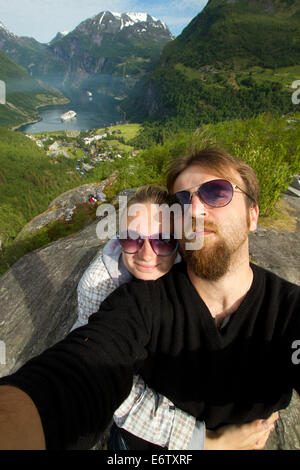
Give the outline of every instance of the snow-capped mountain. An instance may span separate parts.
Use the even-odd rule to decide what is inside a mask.
[[[119,29],[120,31],[124,28],[132,26],[140,23],[144,23],[139,31],[140,32],[146,32],[149,25],[156,28],[162,28],[168,30],[167,25],[162,21],[146,13],[136,12],[131,12],[123,13],[104,11],[94,17],[93,20],[94,24],[98,24],[100,26],[106,25],[115,21],[119,22]]]
[[[47,44],[42,44],[32,38],[19,37],[9,38],[0,32],[0,49],[4,52],[13,60],[26,68],[32,76],[60,89],[68,95],[70,89],[84,88],[113,96],[125,96],[138,80],[151,71],[158,60],[165,45],[174,39],[166,24],[162,21],[146,13],[134,12],[120,13],[107,11],[103,11],[93,17],[83,21],[71,32],[60,32]]]
[[[92,30],[95,34],[100,33],[116,34],[126,30],[131,33],[144,34],[161,35],[169,40],[174,39],[166,24],[162,21],[146,13],[136,12],[119,13],[117,12],[103,11],[93,17],[82,22],[74,31],[78,30],[89,34]]]

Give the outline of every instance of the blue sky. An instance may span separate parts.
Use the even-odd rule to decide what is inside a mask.
[[[28,36],[33,37],[41,42],[48,42],[55,36],[58,31],[71,31],[82,21],[95,15],[104,10],[116,12],[146,12],[166,22],[172,33],[176,36],[180,34],[183,29],[203,8],[206,4],[208,0],[0,0],[0,20],[10,31],[19,36]]]

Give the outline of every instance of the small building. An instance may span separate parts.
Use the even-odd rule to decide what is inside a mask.
[[[60,146],[58,142],[54,142],[53,144],[49,146],[49,150],[52,151],[58,151],[60,147]]]

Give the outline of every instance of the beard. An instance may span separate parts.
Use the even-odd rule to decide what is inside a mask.
[[[213,243],[204,241],[204,245],[201,249],[189,250],[185,249],[186,242],[190,240],[183,235],[183,238],[179,241],[180,251],[187,265],[197,277],[211,281],[216,281],[223,277],[229,270],[233,254],[237,252],[239,247],[242,245],[248,236],[247,228],[242,232],[238,238],[233,234],[226,240],[219,235],[218,232],[217,227],[209,225],[205,225],[204,229],[213,230],[220,238]],[[194,232],[196,223],[193,219],[192,225]],[[248,220],[247,221],[247,227],[249,227]]]
[[[212,281],[216,281],[225,275],[229,268],[232,254],[230,249],[226,244],[224,240],[220,240],[210,247],[204,247],[199,250],[185,250],[180,243],[182,256],[194,274],[201,278]]]

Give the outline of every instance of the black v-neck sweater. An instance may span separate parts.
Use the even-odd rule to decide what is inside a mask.
[[[288,406],[293,387],[300,393],[300,349],[298,362],[293,343],[300,338],[300,288],[257,266],[251,264],[254,274],[252,286],[244,299],[225,327],[219,330],[208,309],[189,280],[184,263],[179,263],[168,274],[156,281],[133,281],[120,287],[102,303],[100,311],[90,317],[89,324],[74,331],[63,341],[25,365],[14,375],[1,379],[0,383],[6,383],[17,386],[29,394],[38,408],[45,432],[47,448],[69,448],[76,445],[78,439],[104,429],[116,409],[130,392],[133,374],[139,372],[149,386],[168,397],[176,405],[200,420],[204,420],[207,428],[212,429],[224,424],[246,422],[259,418],[266,418],[274,411]]]

